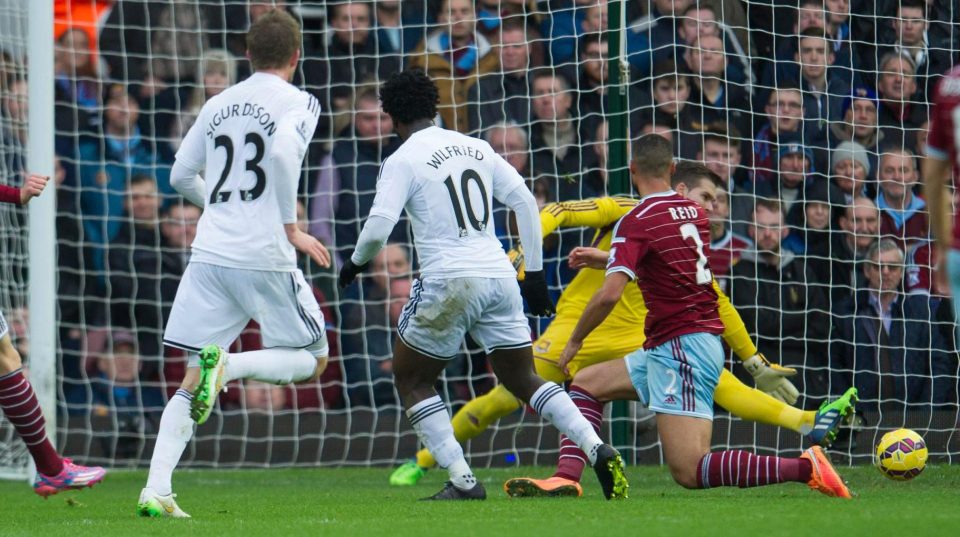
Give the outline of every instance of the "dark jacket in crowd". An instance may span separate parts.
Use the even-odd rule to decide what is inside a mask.
[[[818,399],[825,395],[826,385],[823,378],[826,364],[823,358],[830,324],[826,306],[826,299],[820,287],[812,284],[816,281],[812,272],[791,251],[783,250],[775,266],[759,256],[754,248],[744,252],[739,263],[734,266],[731,272],[730,297],[759,348],[770,355],[777,356],[780,362],[789,366],[805,365],[802,392],[809,398]]]
[[[857,407],[865,409],[896,409],[941,406],[954,400],[955,396],[957,368],[956,357],[947,352],[941,332],[932,324],[938,307],[927,294],[900,295],[891,307],[891,321],[889,331],[885,329],[876,308],[871,301],[870,290],[861,290],[837,306],[831,340],[831,392],[838,395],[851,386],[857,387],[860,400]]]

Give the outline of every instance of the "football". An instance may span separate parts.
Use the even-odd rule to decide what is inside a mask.
[[[913,479],[923,471],[928,457],[928,451],[924,439],[914,431],[907,429],[898,429],[887,433],[881,438],[876,448],[876,465],[885,476],[893,480],[902,481]]]

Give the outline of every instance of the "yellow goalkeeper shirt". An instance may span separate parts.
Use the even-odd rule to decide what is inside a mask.
[[[548,204],[540,213],[542,233],[545,237],[562,227],[589,227],[597,229],[590,246],[606,251],[610,251],[613,228],[620,218],[637,205],[637,200],[627,197],[604,197],[583,200]],[[638,286],[628,284],[621,299],[601,325],[591,335],[596,338],[601,330],[605,337],[620,338],[629,333],[639,336],[640,345],[644,339],[643,330],[647,309]],[[585,310],[591,298],[602,285],[605,278],[605,270],[583,268],[563,291],[557,305],[556,322],[571,321],[575,324]],[[725,328],[723,335],[725,341],[742,360],[757,354],[757,350],[750,337],[741,318],[727,297],[714,280],[713,284],[717,293],[719,314]]]

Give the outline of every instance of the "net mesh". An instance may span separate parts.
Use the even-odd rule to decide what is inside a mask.
[[[441,2],[387,0],[374,3],[284,3],[303,25],[303,60],[293,82],[318,97],[324,108],[301,180],[302,225],[326,244],[339,262],[350,254],[372,203],[380,162],[399,146],[388,118],[378,112],[376,84],[401,67],[423,66],[441,87],[440,117],[446,127],[484,137],[524,175],[541,204],[624,193],[609,155],[618,140],[607,137],[612,94],[625,93],[630,138],[650,131],[671,137],[679,160],[702,160],[724,180],[727,201],[715,209],[711,266],[763,353],[800,371],[796,379],[806,410],[855,384],[863,399],[856,432],[842,435],[836,451],[863,463],[884,430],[907,425],[926,436],[932,455],[950,460],[957,454],[957,354],[949,303],[930,276],[932,264],[924,211],[894,210],[897,192],[915,192],[932,84],[957,59],[957,3],[896,1],[675,1],[626,2],[624,38],[629,81],[623,88],[609,86],[607,43],[607,3],[589,0]],[[56,2],[56,97],[59,383],[58,443],[68,455],[100,465],[147,465],[163,407],[184,373],[185,357],[161,346],[161,335],[200,215],[169,187],[169,170],[180,141],[206,99],[251,74],[244,53],[245,29],[271,2],[72,2]],[[289,387],[233,382],[209,424],[199,428],[183,459],[186,466],[387,465],[411,456],[418,446],[393,389],[390,357],[393,333],[417,267],[409,226],[403,220],[360,285],[339,293],[333,273],[304,262],[302,268],[324,310],[331,347],[331,365],[318,383]],[[19,182],[25,152],[19,134],[25,125],[25,2],[0,1],[0,46],[4,51],[0,178],[9,185]],[[532,413],[518,409],[468,444],[473,464],[551,464],[557,453],[557,434]],[[22,210],[0,206],[1,304],[9,322],[24,317],[26,257]],[[437,385],[453,411],[497,384],[480,348],[468,340]],[[886,237],[904,252],[898,298],[890,317],[878,314],[869,299],[869,270],[862,261],[871,243]],[[763,451],[799,449],[804,441],[794,432],[740,420],[718,409],[713,443]],[[613,410],[607,431],[635,462],[661,461],[651,414],[631,403]],[[757,234],[751,231],[755,200],[774,198],[787,210],[780,262],[753,262]],[[565,228],[545,239],[546,269],[555,298],[577,273],[565,264],[572,247],[591,244],[595,229]],[[24,449],[0,424],[0,468],[25,465]],[[496,205],[495,222],[506,249],[515,245],[510,214]],[[259,349],[259,329],[252,323],[231,350]],[[749,386],[753,383],[732,357],[729,365]],[[549,324],[531,323],[536,338]]]

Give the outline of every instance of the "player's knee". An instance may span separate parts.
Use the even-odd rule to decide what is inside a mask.
[[[528,401],[536,391],[545,381],[536,375],[532,371],[528,373],[525,372],[510,376],[510,378],[501,378],[502,385],[505,387],[507,391],[524,401]]]
[[[608,402],[608,398],[605,397],[604,385],[601,380],[603,376],[599,374],[599,368],[593,368],[589,367],[576,372],[572,382],[573,384],[592,395],[598,400],[602,402]]]
[[[14,371],[22,367],[21,357],[10,341],[8,336],[4,338],[4,342],[0,348],[0,375],[6,374]]]
[[[690,465],[670,465],[671,474],[677,484],[688,489],[698,489],[699,487],[697,476],[696,466],[690,467]]]

